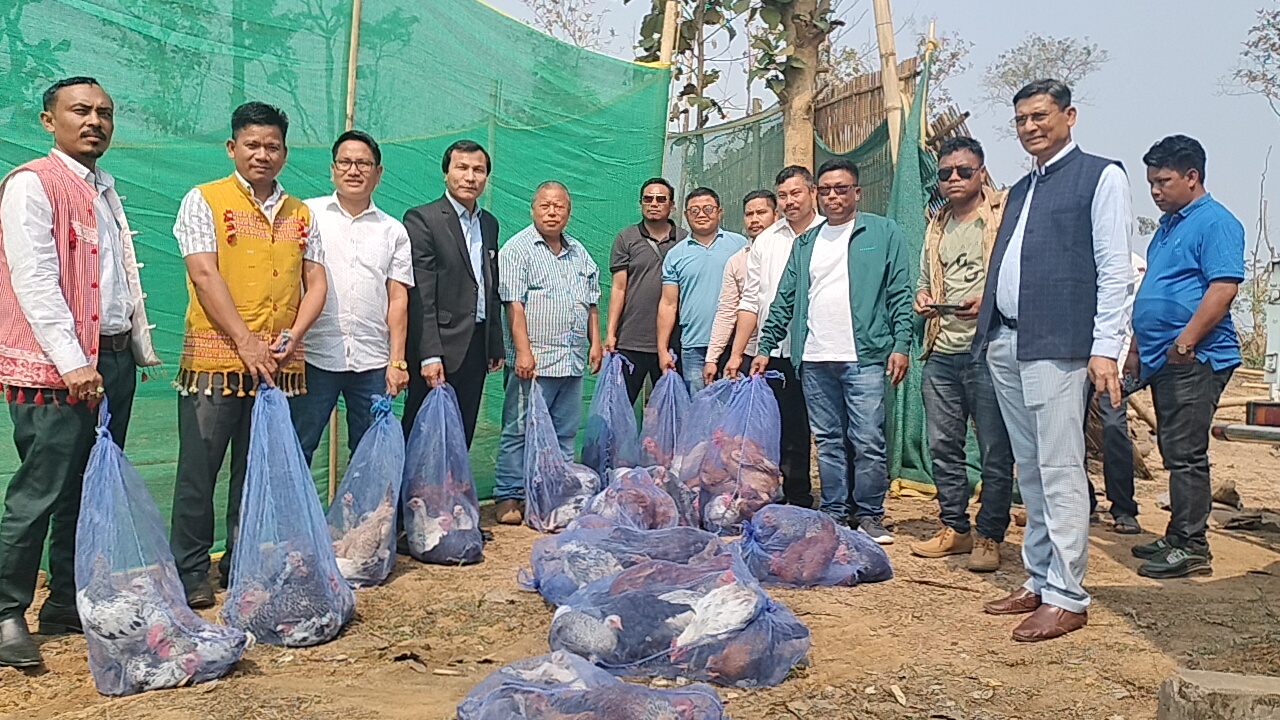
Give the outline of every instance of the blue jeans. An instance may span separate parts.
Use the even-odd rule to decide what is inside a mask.
[[[928,438],[941,521],[959,534],[967,534],[971,528],[968,507],[970,497],[965,447],[969,420],[973,421],[981,454],[981,506],[976,517],[976,530],[981,537],[1003,543],[1009,523],[1013,484],[1013,454],[985,357],[976,360],[969,354],[951,354],[933,353],[925,363],[922,373],[922,394],[927,417]]]
[[[705,386],[703,372],[708,347],[703,347],[684,347],[680,356],[680,361],[682,372],[691,396],[702,390]]]
[[[860,365],[856,363],[804,362],[801,366],[801,376],[811,430],[815,437],[821,487],[821,510],[839,520],[847,518],[850,510],[849,461],[845,445],[846,437],[853,449],[855,482],[852,491],[855,519],[883,517],[883,502],[889,488],[884,423],[885,365]]]
[[[517,377],[509,370],[505,370],[505,397],[495,479],[494,500],[524,500],[524,465],[527,404],[532,382]],[[537,384],[542,393],[558,436],[560,447],[567,460],[573,461],[575,439],[580,427],[583,399],[583,376],[554,378],[538,377]]]
[[[352,453],[372,423],[372,397],[386,395],[386,371],[381,369],[359,372],[330,372],[308,364],[305,369],[307,393],[290,398],[291,417],[306,459],[309,466],[340,393],[345,401],[348,433],[348,447]]]

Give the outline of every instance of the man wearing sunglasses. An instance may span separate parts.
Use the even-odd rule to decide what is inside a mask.
[[[674,190],[668,181],[659,177],[646,180],[640,191],[641,221],[620,231],[613,243],[610,262],[612,282],[608,313],[608,324],[604,349],[609,352],[617,351],[632,363],[634,370],[625,377],[630,400],[634,404],[647,377],[656,383],[661,374],[657,351],[657,315],[662,293],[662,264],[669,251],[688,236],[688,232],[670,219],[674,206]]]
[[[939,189],[948,200],[927,226],[913,310],[926,319],[922,389],[927,416],[927,429],[942,528],[932,539],[911,544],[913,555],[930,558],[969,554],[968,567],[973,572],[991,572],[999,567],[999,548],[1009,524],[1012,489],[1013,455],[985,358],[974,358],[970,352],[989,259],[1004,211],[1005,194],[989,188],[982,144],[968,136],[944,140],[939,151],[938,170]],[[974,533],[968,511],[970,493],[965,448],[969,421],[974,422],[982,459],[982,495]]]
[[[746,238],[736,233],[726,231],[720,227],[721,210],[719,196],[710,188],[697,188],[687,196],[685,212],[691,231],[690,237],[679,243],[667,255],[663,264],[663,290],[657,321],[659,363],[664,371],[676,367],[676,360],[671,351],[671,340],[678,318],[682,348],[682,372],[692,395],[705,387],[704,370],[725,267],[731,257],[748,245]]]
[[[347,131],[333,145],[332,177],[335,193],[305,201],[319,225],[327,258],[327,299],[323,310],[308,334],[306,365],[307,392],[291,398],[290,409],[306,460],[310,463],[340,393],[346,405],[349,450],[353,452],[372,423],[372,397],[385,394],[395,396],[407,387],[410,379],[405,351],[408,316],[408,289],[414,285],[409,235],[402,223],[376,207],[371,198],[383,175],[380,147],[372,137],[360,131]]]
[[[792,362],[798,362],[812,432],[816,438],[823,511],[867,534],[878,544],[891,544],[894,538],[883,526],[883,502],[889,487],[884,422],[885,376],[897,386],[906,375],[913,323],[909,260],[899,227],[891,220],[857,210],[860,194],[858,168],[842,157],[825,162],[816,175],[818,199],[827,221],[796,239],[761,333],[751,372],[759,375],[768,369],[771,354],[789,332]],[[853,508],[851,513],[846,437],[853,447],[856,482],[852,489]]]
[[[1037,80],[1014,95],[1015,126],[1022,146],[1035,160],[1034,170],[1012,187],[991,259],[972,351],[976,358],[985,353],[1017,463],[1019,487],[1028,515],[1022,556],[1030,579],[1010,596],[984,605],[987,613],[998,615],[1030,614],[1012,633],[1017,642],[1036,642],[1059,637],[1085,626],[1090,598],[1083,585],[1088,559],[1089,504],[1083,428],[1086,385],[1091,381],[1105,402],[1118,409],[1122,401],[1117,361],[1127,335],[1134,278],[1129,247],[1132,213],[1128,181],[1120,163],[1081,152],[1071,136],[1077,117],[1068,86],[1058,80]]]

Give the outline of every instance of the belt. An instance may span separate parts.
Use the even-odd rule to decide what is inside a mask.
[[[131,332],[125,332],[114,335],[100,335],[100,342],[99,346],[101,352],[123,352],[129,349],[131,336]]]
[[[1003,314],[997,313],[1001,324],[1008,329],[1016,331],[1018,327],[1016,319],[1006,317]]]

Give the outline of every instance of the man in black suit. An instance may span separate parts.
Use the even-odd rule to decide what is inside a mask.
[[[500,225],[494,215],[478,207],[478,198],[483,194],[492,163],[487,152],[474,141],[460,140],[445,150],[442,164],[446,193],[434,202],[408,210],[403,220],[411,242],[415,286],[410,293],[407,351],[411,365],[420,371],[412,373],[403,421],[406,437],[428,390],[448,380],[457,393],[468,446],[472,443],[486,375],[502,368],[504,360],[500,301],[498,295],[497,239]]]

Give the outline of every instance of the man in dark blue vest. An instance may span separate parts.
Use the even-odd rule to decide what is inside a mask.
[[[1034,169],[1011,189],[991,260],[973,348],[976,356],[984,349],[1016,460],[1019,485],[1028,516],[1022,555],[1030,580],[1007,598],[985,604],[986,612],[999,615],[1031,613],[1012,633],[1016,641],[1034,642],[1058,637],[1085,626],[1090,598],[1082,586],[1087,565],[1089,509],[1085,456],[1083,395],[1091,381],[1103,400],[1118,408],[1122,398],[1117,363],[1128,329],[1134,275],[1130,261],[1131,201],[1127,177],[1119,163],[1081,152],[1070,135],[1077,118],[1069,87],[1057,80],[1039,80],[1025,87],[1014,96],[1016,130],[1023,147],[1035,160]]]

